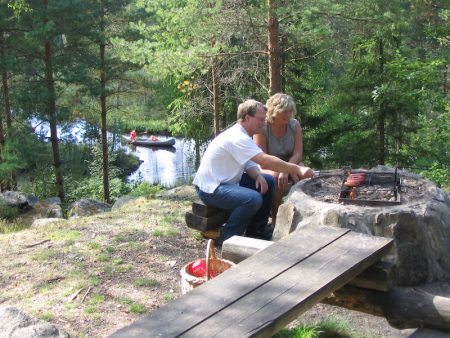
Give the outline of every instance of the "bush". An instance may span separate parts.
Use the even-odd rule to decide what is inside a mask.
[[[148,198],[152,198],[156,195],[155,194],[163,190],[163,188],[159,185],[153,185],[148,182],[143,182],[136,185],[130,185],[131,192],[130,195],[135,196],[142,196]]]
[[[4,200],[0,201],[0,218],[3,218],[9,220],[16,218],[19,214],[19,212],[18,208],[9,206],[3,201]]]

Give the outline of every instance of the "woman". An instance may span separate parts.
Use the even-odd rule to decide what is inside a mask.
[[[297,164],[303,166],[302,159],[303,152],[302,131],[299,121],[293,118],[296,112],[295,102],[291,96],[282,93],[278,93],[269,98],[266,104],[268,110],[266,118],[267,122],[262,133],[254,135],[254,141],[265,153],[276,156],[285,161]],[[289,181],[297,182],[304,178],[297,175],[292,175],[272,171],[265,168],[261,168],[264,173],[271,174],[276,179],[277,187],[272,206],[272,224],[276,224],[276,219],[278,208],[281,202]]]

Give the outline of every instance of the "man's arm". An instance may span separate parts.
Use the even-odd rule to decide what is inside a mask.
[[[310,178],[315,176],[311,168],[297,165],[297,164],[286,162],[274,156],[266,154],[263,151],[259,153],[250,159],[258,164],[263,168],[266,168],[274,171],[300,175],[303,178]]]
[[[260,189],[260,193],[264,194],[266,193],[268,189],[268,185],[266,180],[262,174],[258,166],[254,166],[246,170],[247,174],[253,179],[255,180],[255,185],[256,189]]]

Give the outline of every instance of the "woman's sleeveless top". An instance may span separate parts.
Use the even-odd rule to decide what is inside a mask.
[[[278,137],[274,135],[272,131],[272,127],[270,123],[266,124],[262,131],[266,138],[267,154],[275,156],[287,162],[292,155],[294,150],[295,141],[295,137],[296,127],[299,123],[296,119],[291,119],[288,124],[287,131],[283,137]]]

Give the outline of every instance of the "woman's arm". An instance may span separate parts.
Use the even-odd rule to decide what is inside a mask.
[[[267,153],[266,137],[265,137],[264,133],[261,133],[253,135],[253,139],[256,144],[263,150],[263,152]]]
[[[267,154],[267,141],[265,136],[264,133],[261,133],[253,135],[253,139],[256,144],[260,147],[263,152]],[[265,168],[261,166],[262,169],[267,169]]]
[[[303,162],[303,148],[302,133],[302,129],[300,123],[296,124],[295,134],[295,138],[294,147],[292,155],[289,160],[289,162],[303,165],[302,160]]]

